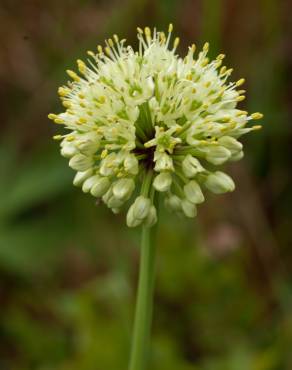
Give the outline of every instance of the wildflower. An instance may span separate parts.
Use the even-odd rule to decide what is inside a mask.
[[[260,113],[249,114],[237,108],[237,104],[244,99],[244,90],[237,90],[244,82],[244,78],[234,82],[227,82],[232,70],[222,66],[224,55],[220,54],[216,59],[209,61],[208,57],[209,43],[205,44],[200,52],[195,57],[195,45],[190,46],[185,57],[181,58],[176,51],[179,41],[178,37],[171,41],[173,28],[170,24],[168,34],[147,28],[138,30],[139,50],[135,51],[115,35],[105,42],[105,47],[98,46],[96,53],[89,51],[89,59],[85,62],[77,59],[78,73],[68,70],[68,74],[72,81],[59,88],[59,94],[66,110],[62,113],[48,115],[54,122],[65,126],[69,133],[54,137],[61,140],[61,154],[69,160],[69,166],[77,172],[73,184],[103,201],[115,214],[128,204],[127,224],[131,227],[142,225],[152,226],[157,220],[154,198],[155,193],[161,193],[168,209],[192,218],[197,214],[197,204],[204,202],[203,187],[217,194],[235,190],[235,185],[231,178],[223,172],[214,170],[214,166],[219,166],[228,161],[240,160],[243,155],[243,146],[237,139],[244,134],[260,128],[260,126],[247,126],[249,121],[263,118]]]

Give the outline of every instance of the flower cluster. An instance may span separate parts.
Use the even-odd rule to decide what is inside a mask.
[[[218,171],[216,167],[228,161],[237,161],[243,157],[243,145],[237,140],[241,135],[260,128],[260,126],[245,127],[249,121],[263,118],[261,113],[250,114],[237,108],[237,104],[244,99],[245,91],[237,89],[244,83],[244,78],[234,82],[227,82],[232,70],[222,66],[224,55],[220,54],[211,62],[207,56],[209,46],[207,42],[195,58],[195,44],[189,47],[187,55],[183,58],[177,56],[178,37],[171,43],[172,25],[170,25],[166,36],[164,32],[151,31],[147,26],[144,30],[138,28],[139,50],[135,51],[116,35],[106,41],[106,47],[97,46],[97,53],[90,51],[87,63],[77,59],[79,73],[68,70],[68,74],[72,80],[65,86],[58,88],[66,112],[48,115],[54,122],[65,126],[69,133],[53,137],[61,141],[61,154],[69,159],[69,166],[77,172],[74,179],[74,185],[81,186],[83,191],[101,199],[115,213],[119,212],[126,203],[130,205],[127,215],[127,225],[133,227],[141,224],[152,226],[157,220],[155,201],[158,192],[164,195],[165,206],[172,211],[190,217],[196,216],[196,206],[204,201],[203,187],[217,194],[233,191],[235,187],[233,180],[224,172]]]

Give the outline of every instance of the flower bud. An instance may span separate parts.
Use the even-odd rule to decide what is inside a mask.
[[[90,168],[94,163],[93,159],[86,156],[82,154],[77,154],[72,157],[69,162],[69,166],[73,169],[79,171],[84,171]]]
[[[102,160],[100,165],[100,169],[99,171],[102,176],[111,176],[115,174],[116,163],[117,161],[117,157],[116,153],[112,152],[104,158]]]
[[[195,204],[198,204],[204,202],[204,196],[202,192],[199,184],[194,180],[192,180],[184,186],[184,192],[186,196],[187,199],[191,202]]]
[[[135,218],[133,214],[133,204],[129,209],[127,213],[126,220],[127,226],[130,227],[135,227],[139,225],[143,222],[143,220]]]
[[[237,161],[243,158],[244,154],[244,153],[242,150],[233,155],[232,156],[230,159],[230,161]]]
[[[107,204],[107,206],[112,209],[116,209],[121,207],[123,204],[124,202],[125,201],[117,198],[113,195],[108,199]]]
[[[142,220],[147,217],[149,210],[151,206],[151,202],[149,198],[147,198],[145,197],[141,195],[137,197],[133,205],[132,204],[133,210],[133,214],[134,218],[136,218]]]
[[[124,201],[129,199],[135,187],[135,183],[133,179],[124,178],[115,182],[114,186],[113,187],[113,193],[115,197]]]
[[[82,190],[84,193],[88,193],[89,192],[96,182],[97,181],[98,181],[100,177],[99,175],[96,175],[92,176],[86,179],[83,184],[82,189]]]
[[[173,194],[165,198],[165,205],[170,211],[177,212],[181,211],[181,204],[182,200],[177,196]]]
[[[92,169],[88,169],[88,170],[81,172],[77,172],[74,178],[73,183],[76,186],[81,186],[86,179],[92,175],[93,171]]]
[[[212,192],[216,194],[219,194],[227,192],[231,192],[235,189],[235,185],[231,177],[230,177],[226,174],[220,171],[216,171],[215,173],[211,173],[207,178],[205,184],[206,187]]]
[[[110,182],[108,178],[106,177],[99,177],[99,178],[92,187],[91,190],[91,194],[96,197],[100,197],[104,195],[108,190],[110,186]]]
[[[173,160],[172,159],[169,155],[165,153],[155,152],[154,161],[155,161],[155,165],[154,170],[158,172],[165,171],[174,170],[173,164]]]
[[[130,154],[128,155],[127,155],[124,161],[124,167],[126,172],[130,174],[135,175],[138,173],[138,161],[136,157],[134,155]]]
[[[206,160],[211,163],[215,165],[219,165],[222,164],[227,161],[230,157],[231,156],[231,152],[223,146],[213,146],[209,148],[206,156]]]
[[[222,136],[222,137],[218,139],[218,143],[226,148],[230,151],[232,155],[242,150],[243,146],[241,143],[234,138],[230,136]]]
[[[60,151],[62,156],[66,158],[70,158],[77,154],[78,152],[78,151],[75,145],[71,142],[69,142],[65,140],[64,139],[61,145],[61,151]]]
[[[112,191],[112,187],[110,187],[104,194],[102,197],[103,202],[106,204],[107,204],[109,200],[113,195]]]
[[[145,90],[146,90],[147,95],[152,96],[153,94],[154,88],[155,90],[155,85],[152,77],[150,76],[146,78]]]
[[[186,177],[191,178],[195,177],[197,173],[205,171],[204,170],[197,158],[193,157],[192,155],[188,154],[184,159],[182,163],[182,168],[183,172]]]
[[[162,172],[156,176],[153,182],[153,185],[156,190],[162,192],[168,191],[171,185],[172,181],[172,177],[170,173],[168,172]]]
[[[78,144],[78,148],[82,154],[89,156],[90,156],[96,153],[98,149],[99,145],[99,143],[91,139],[87,139],[87,140],[82,141]]]
[[[151,205],[150,209],[149,210],[148,214],[144,222],[145,226],[150,227],[154,225],[157,221],[157,213],[156,209],[154,205]]]
[[[196,205],[188,200],[189,199],[183,199],[181,203],[183,212],[186,217],[192,218],[196,216],[197,212]]]

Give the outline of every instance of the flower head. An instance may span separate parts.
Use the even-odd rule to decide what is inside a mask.
[[[77,60],[78,72],[66,71],[72,80],[58,90],[66,112],[48,115],[54,122],[65,126],[69,133],[53,137],[61,141],[61,154],[69,160],[69,166],[77,171],[73,183],[101,200],[116,213],[128,204],[127,226],[153,225],[157,219],[154,201],[155,194],[164,194],[166,208],[191,218],[196,215],[196,205],[204,201],[203,187],[217,194],[232,191],[236,188],[232,179],[225,173],[217,171],[216,167],[226,162],[239,160],[243,155],[243,147],[237,138],[261,126],[247,126],[249,121],[263,118],[260,113],[249,114],[237,108],[237,104],[244,99],[244,90],[237,90],[245,81],[227,82],[232,70],[221,65],[225,55],[220,54],[211,62],[207,56],[209,44],[205,44],[200,52],[195,57],[195,45],[190,46],[187,54],[183,59],[175,52],[179,42],[178,37],[171,42],[172,24],[166,36],[164,32],[151,31],[147,26],[144,30],[138,28],[139,51],[135,51],[116,36],[106,41],[106,47],[97,46],[97,53],[88,52],[90,58],[85,62]]]

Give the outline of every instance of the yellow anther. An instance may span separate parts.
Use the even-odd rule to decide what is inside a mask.
[[[159,35],[160,40],[163,44],[165,42],[166,38],[166,37],[164,32],[160,32]]]
[[[86,71],[86,65],[82,60],[78,59],[77,62],[78,68],[79,70],[83,75]]]
[[[111,51],[109,47],[105,47],[105,50],[106,54],[111,55]]]
[[[209,48],[209,44],[210,43],[206,42],[203,47],[203,51],[206,52],[208,52]]]
[[[99,96],[98,98],[98,102],[102,104],[105,103],[106,99],[105,96]]]
[[[245,115],[249,114],[248,113],[247,111],[239,110],[241,111],[237,112],[236,116],[239,117]]]
[[[137,27],[137,31],[139,34],[143,34],[143,30],[139,27]]]
[[[68,70],[66,71],[69,76],[70,77],[75,81],[77,82],[80,81],[80,77],[73,71],[72,70]]]
[[[84,102],[80,102],[79,104],[82,108],[86,108],[86,104]]]
[[[196,49],[196,45],[194,44],[192,44],[191,47],[191,51],[194,53]]]
[[[70,108],[71,107],[71,103],[67,101],[63,101],[62,104],[65,108]]]
[[[58,90],[58,94],[63,97],[64,97],[70,93],[70,89],[62,87],[59,87]]]
[[[57,124],[64,124],[64,120],[59,118],[57,118],[53,121]]]
[[[81,93],[79,93],[78,96],[80,99],[84,99],[85,97],[85,95]]]
[[[233,68],[231,68],[227,70],[226,73],[228,75],[229,75],[233,72]]]
[[[75,136],[71,135],[66,137],[66,141],[71,142],[75,140]]]
[[[80,117],[78,121],[80,124],[84,124],[88,122],[87,121],[85,118],[81,117]]]
[[[115,175],[119,178],[122,178],[124,176],[123,172],[119,172]]]
[[[236,83],[237,88],[238,87],[244,84],[245,83],[245,79],[243,78],[239,79]]]
[[[117,35],[115,33],[113,36],[115,42],[118,43],[119,41],[119,39]]]
[[[254,130],[258,130],[262,129],[262,126],[260,125],[256,125],[251,128]]]
[[[211,83],[211,81],[209,81],[205,83],[205,86],[206,88],[210,87]]]
[[[226,123],[230,121],[231,118],[228,116],[224,116],[222,119],[222,121]]]
[[[106,149],[104,149],[101,154],[101,159],[104,159],[108,154],[108,150]]]
[[[103,49],[101,45],[97,45],[97,50],[99,54],[102,54],[103,53]]]
[[[89,56],[94,57],[95,56],[94,52],[93,52],[89,50],[88,49],[87,53]]]
[[[48,114],[48,118],[52,120],[54,120],[58,118],[59,117],[55,114],[52,113]]]
[[[205,67],[209,62],[209,58],[204,58],[203,62],[201,64],[202,67]]]
[[[256,113],[251,114],[251,118],[254,120],[258,120],[263,118],[263,114],[259,112],[254,112]]]
[[[198,91],[194,88],[192,88],[192,93],[196,94],[195,93]]]
[[[179,37],[176,37],[173,44],[174,49],[178,47],[176,46],[178,46],[180,41]]]
[[[56,135],[52,137],[54,138],[52,139],[56,140],[60,140],[64,137],[61,135]]]
[[[246,93],[246,90],[238,90],[238,94],[240,94],[241,95]]]
[[[220,74],[222,75],[226,72],[227,68],[228,67],[224,66],[220,69]]]
[[[145,29],[144,29],[146,37],[152,38],[151,37],[151,29],[149,27],[145,27]]]
[[[170,23],[168,29],[168,33],[171,33],[173,30],[173,25],[174,24]]]
[[[243,95],[239,96],[236,98],[237,103],[238,102],[242,102],[241,101],[245,100],[246,97]]]
[[[93,112],[92,111],[88,111],[86,112],[89,116],[93,116]]]
[[[115,46],[114,45],[113,41],[110,37],[108,40],[108,42],[110,46],[111,47]]]
[[[219,54],[216,59],[219,60],[223,60],[225,58],[225,54]]]

